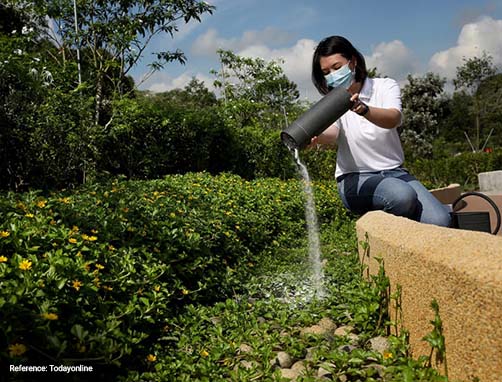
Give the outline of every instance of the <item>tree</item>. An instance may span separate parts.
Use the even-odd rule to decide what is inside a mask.
[[[84,79],[91,85],[94,91],[96,107],[96,122],[99,121],[104,102],[104,91],[106,80],[111,84],[113,92],[121,95],[127,92],[130,82],[128,74],[143,56],[146,49],[154,36],[164,33],[173,36],[179,29],[179,22],[187,23],[192,20],[201,21],[201,16],[205,13],[212,13],[214,7],[203,1],[193,0],[54,0],[44,1],[36,0],[21,2],[17,0],[8,0],[8,2],[18,6],[30,6],[29,13],[46,17],[53,22],[53,26],[45,28],[45,38],[50,39],[60,52],[53,57],[65,66],[69,60],[76,62],[77,48],[82,54],[82,61],[90,68],[88,77]],[[172,60],[185,64],[186,58],[181,50],[155,52],[156,60],[149,65],[153,72]],[[76,19],[78,28],[75,28],[74,4],[76,7]]]
[[[453,82],[456,90],[459,90],[472,97],[473,103],[470,109],[471,113],[474,117],[475,133],[476,138],[473,146],[469,138],[469,142],[473,151],[480,151],[481,147],[480,135],[482,127],[481,120],[486,113],[488,100],[482,97],[478,90],[481,84],[489,78],[495,75],[497,70],[493,63],[492,57],[484,51],[482,57],[475,57],[463,60],[465,63],[457,68],[456,77]]]
[[[403,124],[401,128],[401,135],[405,147],[409,148],[411,156],[423,156],[432,154],[432,143],[435,137],[439,136],[439,126],[438,122],[443,113],[445,101],[442,96],[446,80],[430,72],[422,77],[415,77],[408,75],[408,83],[403,89],[402,95],[403,117]]]
[[[288,120],[288,113],[293,112],[298,105],[299,92],[296,84],[288,79],[280,66],[280,61],[268,61],[258,58],[241,57],[230,51],[218,50],[222,67],[220,71],[211,71],[217,78],[214,82],[215,87],[220,89],[226,108],[227,116],[241,126],[257,124],[263,127],[284,127]]]
[[[160,104],[169,104],[181,107],[205,108],[216,105],[217,101],[215,94],[207,89],[204,82],[193,77],[190,82],[186,85],[184,89],[174,89],[163,93],[151,94],[147,93],[153,102]]]
[[[481,101],[482,108],[481,112],[482,118],[481,122],[484,129],[490,134],[485,141],[485,146],[488,142],[489,138],[492,145],[502,146],[502,74],[496,74],[488,78],[483,81],[478,88],[476,95]]]

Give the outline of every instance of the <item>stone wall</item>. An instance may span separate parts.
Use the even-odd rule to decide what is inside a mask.
[[[402,327],[410,331],[410,342],[413,356],[428,355],[431,347],[421,339],[433,329],[430,321],[435,315],[430,305],[433,299],[438,300],[446,343],[446,351],[450,380],[470,381],[477,376],[481,382],[502,381],[502,238],[485,233],[444,228],[419,223],[379,211],[366,213],[357,223],[358,241],[368,240],[369,250],[367,256],[360,245],[360,260],[366,264],[371,274],[378,272],[379,266],[376,258],[383,258],[385,271],[391,282],[391,294],[399,284],[402,289]]]

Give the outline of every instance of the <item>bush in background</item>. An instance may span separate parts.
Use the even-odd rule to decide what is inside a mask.
[[[465,190],[475,190],[478,186],[477,174],[481,172],[495,171],[502,169],[502,150],[495,150],[490,153],[478,152],[480,153],[464,153],[454,156],[434,160],[420,159],[413,162],[405,163],[405,165],[410,171],[414,175],[420,180],[430,189],[434,188],[443,187],[453,183],[458,183],[463,186]]]

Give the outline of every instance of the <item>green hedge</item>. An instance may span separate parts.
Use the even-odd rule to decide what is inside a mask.
[[[114,175],[123,175],[135,179],[154,179],[169,174],[199,171],[207,171],[214,174],[221,172],[231,172],[248,179],[263,177],[278,177],[284,179],[295,177],[295,170],[291,155],[280,140],[278,130],[264,130],[260,128],[227,126],[220,117],[216,107],[209,107],[205,109],[181,109],[177,106],[157,105],[147,100],[123,99],[115,104],[116,115],[111,124],[100,133],[99,146],[100,157],[97,167],[98,173],[108,173]]]
[[[431,160],[427,159],[418,160],[405,164],[412,174],[422,181],[427,188],[433,188],[444,187],[453,183],[458,183],[463,186],[465,190],[475,190],[478,186],[477,174],[483,172],[502,170],[502,149],[497,149],[490,153],[464,153],[451,157]]]
[[[277,249],[303,245],[305,236],[304,205],[301,181],[292,180],[265,179],[250,181],[226,173],[214,178],[205,172],[175,175],[154,181],[118,181],[45,196],[38,192],[19,194],[9,193],[0,199],[0,318],[4,324],[0,330],[1,357],[8,363],[67,362],[113,365],[141,369],[153,343],[162,342],[163,329],[177,311],[188,303],[209,303],[231,295],[238,289],[246,268],[256,264],[264,253],[274,253]],[[320,221],[343,225],[350,220],[331,184],[319,184],[316,188]]]
[[[100,153],[97,166],[97,173],[109,173],[113,175],[123,175],[135,179],[152,179],[159,178],[167,174],[172,174],[206,170],[214,173],[227,170],[225,160],[228,156],[230,136],[228,131],[212,108],[198,110],[194,109],[182,109],[176,106],[159,106],[145,99],[122,99],[114,104],[115,115],[110,125],[101,130],[97,144]]]

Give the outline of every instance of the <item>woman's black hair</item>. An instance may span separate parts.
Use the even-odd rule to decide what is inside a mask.
[[[320,66],[320,58],[336,54],[340,54],[347,59],[351,61],[354,56],[357,62],[355,70],[355,81],[363,83],[367,76],[367,70],[365,60],[362,54],[345,38],[341,36],[332,36],[324,39],[319,43],[314,52],[312,64],[312,82],[321,94],[327,94],[329,90],[323,73]]]

